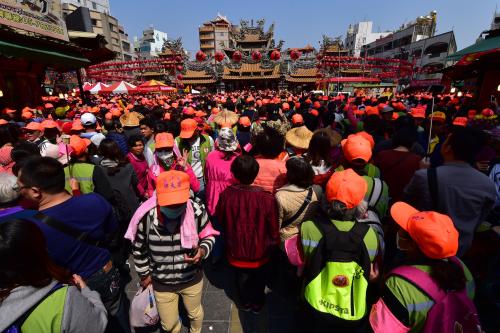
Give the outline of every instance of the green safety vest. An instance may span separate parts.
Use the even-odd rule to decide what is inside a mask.
[[[376,166],[370,163],[366,164],[364,169],[366,173],[367,176],[375,178],[381,178],[380,169]],[[345,168],[341,165],[334,170],[337,171],[343,171],[344,169]]]
[[[208,135],[201,134],[200,137],[200,159],[202,164],[203,172],[205,169],[205,163],[207,155],[213,150],[213,148],[211,144],[210,139]],[[192,160],[192,152],[190,146],[186,143],[182,141],[180,137],[177,137],[176,140],[177,145],[179,148],[180,153],[182,154],[183,150],[187,150],[190,151],[188,158],[188,163],[191,164]],[[204,140],[202,138],[203,136]]]
[[[80,186],[80,190],[82,194],[85,194],[94,192],[93,174],[95,165],[88,163],[74,163],[64,168],[65,176],[65,188],[69,193],[73,193],[72,192],[69,180],[70,180],[70,167],[72,174],[71,176],[77,180]]]
[[[21,327],[22,332],[62,332],[62,321],[68,286],[65,286],[54,292],[35,308],[25,321]]]

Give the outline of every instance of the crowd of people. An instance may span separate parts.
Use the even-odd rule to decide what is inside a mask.
[[[44,97],[43,105],[1,111],[0,129],[0,332],[16,328],[25,332],[130,332],[129,302],[123,289],[133,273],[139,275],[141,288],[152,287],[163,331],[178,333],[183,328],[179,316],[180,296],[192,333],[202,332],[203,261],[215,269],[227,263],[236,276],[238,310],[260,314],[269,292],[293,293],[297,300],[295,317],[298,331],[381,332],[448,332],[452,324],[468,333],[472,327],[497,328],[499,307],[500,137],[500,107],[495,103],[479,111],[471,95],[415,93],[382,97],[280,92],[265,90],[198,95],[89,95],[64,99]]]

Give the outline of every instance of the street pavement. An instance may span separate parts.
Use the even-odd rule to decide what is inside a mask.
[[[202,302],[204,309],[204,319],[202,333],[293,333],[297,331],[294,319],[296,311],[296,296],[285,287],[277,293],[266,287],[266,305],[258,315],[249,312],[239,311],[236,305],[237,301],[235,279],[232,269],[226,262],[222,262],[216,266],[212,266],[208,260],[204,265],[204,288]],[[130,300],[133,298],[138,288],[138,278],[133,268],[132,256],[129,261],[132,269],[132,281],[127,284],[125,291]],[[157,333],[162,332],[158,324],[156,327],[135,329],[135,333]],[[181,304],[180,311],[184,326],[181,333],[188,333],[188,321]],[[269,276],[278,276],[270,271]],[[281,289],[276,286],[276,290]]]

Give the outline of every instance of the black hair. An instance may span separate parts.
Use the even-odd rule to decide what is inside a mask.
[[[11,157],[13,161],[17,163],[29,157],[36,156],[40,156],[40,151],[37,145],[33,143],[27,141],[21,140],[15,144],[11,152]]]
[[[139,121],[139,125],[141,126],[143,125],[148,127],[152,129],[153,131],[155,128],[155,124],[153,120],[151,118],[147,117],[145,118],[144,118]]]
[[[6,298],[15,287],[22,286],[31,286],[37,288],[42,288],[50,284],[54,278],[63,283],[68,283],[72,280],[70,272],[54,264],[48,255],[46,240],[42,232],[35,223],[28,220],[22,220],[12,219],[0,224],[0,302]]]
[[[263,132],[259,133],[256,138],[256,144],[258,152],[264,157],[273,159],[277,157],[284,149],[285,143],[285,139],[283,135],[276,130],[265,125],[263,127]]]
[[[17,126],[13,124],[10,123],[3,126],[0,126],[0,147],[4,146],[5,144],[9,143],[13,144],[13,145],[19,141],[20,133],[20,132]]]
[[[23,163],[19,179],[26,186],[33,187],[37,187],[44,192],[51,194],[55,194],[63,192],[65,189],[65,175],[63,166],[55,159],[48,157],[31,157]]]
[[[107,167],[107,173],[111,176],[115,174],[120,171],[120,168],[127,164],[128,161],[125,159],[117,143],[110,139],[103,139],[98,148],[99,153],[103,158],[108,159],[114,161],[118,163],[118,165],[114,167]]]
[[[139,142],[139,141],[144,143],[142,137],[143,136],[136,135],[132,135],[128,140],[128,146],[132,148],[133,147],[135,147],[137,142]]]
[[[301,188],[307,188],[313,185],[314,171],[311,166],[307,161],[302,158],[298,157],[294,157],[287,160],[286,164],[287,172],[287,178],[289,183],[297,186]]]
[[[417,139],[417,130],[415,126],[404,126],[397,129],[392,138],[394,148],[395,147],[402,146],[411,149]]]
[[[477,129],[468,127],[458,127],[452,130],[449,143],[451,145],[455,159],[467,162],[473,164],[476,156],[482,147],[486,140],[486,135],[481,131]]]
[[[249,155],[241,155],[234,160],[231,165],[231,171],[233,175],[241,184],[248,185],[252,184],[257,176],[259,171],[259,165],[255,159],[255,158]]]
[[[116,125],[117,121],[111,120],[105,120],[104,123],[104,127],[109,133],[109,131],[113,131],[115,130],[117,126]]]
[[[307,155],[307,160],[312,164],[318,166],[323,159],[328,165],[332,165],[333,161],[330,152],[332,147],[331,142],[330,136],[324,131],[319,130],[314,133],[310,141],[308,150]]]
[[[430,259],[429,263],[431,270],[430,274],[433,280],[436,281],[440,289],[444,291],[448,291],[453,290],[458,291],[463,290],[466,286],[466,280],[465,275],[463,269],[453,262],[441,260],[434,260]]]

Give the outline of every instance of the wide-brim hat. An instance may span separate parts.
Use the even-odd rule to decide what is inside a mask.
[[[139,121],[145,117],[141,114],[137,112],[127,112],[120,116],[119,120],[123,127],[135,127],[139,126]]]
[[[218,113],[213,119],[213,120],[216,124],[221,125],[225,123],[229,123],[232,126],[238,122],[239,117],[235,112],[227,110]]]
[[[285,136],[287,143],[296,148],[303,149],[308,149],[309,147],[309,143],[313,135],[313,131],[312,133],[306,126],[302,126],[300,127],[294,128],[288,131]]]

